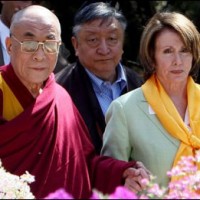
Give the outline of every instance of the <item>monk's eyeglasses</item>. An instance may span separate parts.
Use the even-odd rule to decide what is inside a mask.
[[[41,45],[42,45],[44,52],[48,54],[54,54],[59,52],[59,48],[61,44],[61,42],[56,40],[47,40],[43,42],[34,41],[30,40],[26,40],[21,42],[13,35],[10,36],[21,45],[21,50],[22,52],[31,53],[35,53],[38,49],[40,44]]]

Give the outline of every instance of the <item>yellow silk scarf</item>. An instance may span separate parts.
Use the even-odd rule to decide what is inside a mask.
[[[155,75],[152,75],[142,86],[142,90],[146,99],[155,112],[161,123],[166,130],[174,137],[180,140],[181,142],[180,146],[176,154],[174,161],[173,166],[177,165],[177,163],[180,159],[181,156],[194,156],[194,151],[200,148],[200,85],[196,84],[190,76],[188,79],[187,87],[188,103],[189,119],[190,123],[191,131],[189,131],[178,112],[170,98]]]
[[[3,118],[9,121],[10,120],[11,120],[21,113],[23,110],[23,108],[13,93],[10,89],[9,87],[3,78],[1,74],[0,75],[0,89],[3,93]]]

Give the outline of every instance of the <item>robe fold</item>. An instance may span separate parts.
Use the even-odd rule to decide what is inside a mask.
[[[30,185],[32,193],[38,198],[44,198],[50,193],[55,191],[56,189],[63,188],[75,198],[89,198],[93,187],[104,193],[112,193],[117,186],[122,184],[122,175],[125,169],[129,167],[134,166],[134,162],[127,163],[122,161],[115,160],[108,157],[96,155],[87,129],[80,115],[67,92],[55,82],[54,74],[51,74],[46,82],[42,92],[35,100],[24,85],[19,80],[15,74],[11,64],[1,68],[0,95],[0,158],[5,169],[11,173],[18,175],[24,174],[26,170],[35,177],[35,181]],[[4,106],[10,97],[4,98],[7,93],[3,83],[7,84],[8,88],[13,92],[9,95],[15,96],[16,100],[13,104],[17,103],[21,105],[22,109],[17,116],[10,120],[5,119],[3,115],[5,112]]]

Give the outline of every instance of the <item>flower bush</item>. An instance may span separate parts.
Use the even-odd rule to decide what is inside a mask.
[[[150,180],[143,179],[143,183],[145,186],[145,190],[141,191],[137,194],[133,192],[122,186],[117,187],[115,191],[111,194],[104,194],[94,189],[90,199],[200,199],[200,171],[198,170],[198,166],[200,163],[200,151],[197,151],[195,156],[182,157],[178,164],[172,170],[167,173],[167,176],[177,178],[169,183],[168,187],[164,188],[159,186],[155,181],[155,177],[151,176]],[[27,172],[21,176],[17,176],[9,173],[5,170],[0,161],[0,199],[35,199],[34,195],[31,193],[30,188],[28,184],[34,181],[34,177]],[[72,195],[67,193],[64,189],[61,188],[56,191],[48,195],[45,199],[74,199]]]
[[[17,176],[10,173],[6,171],[2,165],[1,161],[0,160],[0,199],[31,199],[35,198],[33,194],[31,193],[30,188],[28,184],[34,181],[34,177],[27,172],[24,174],[20,176]]]
[[[169,183],[168,187],[164,188],[159,186],[155,181],[155,177],[151,176],[150,180],[143,179],[143,183],[146,189],[136,194],[133,192],[122,186],[117,187],[113,194],[103,194],[93,189],[93,193],[90,199],[200,199],[200,172],[197,167],[200,162],[200,151],[196,151],[195,156],[182,157],[178,163],[171,171],[167,172],[167,176],[171,177],[175,177],[178,179]],[[62,188],[53,193],[48,195],[45,199],[73,199],[73,197],[67,193]]]

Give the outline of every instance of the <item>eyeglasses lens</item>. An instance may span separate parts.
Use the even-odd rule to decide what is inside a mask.
[[[57,53],[58,51],[58,47],[59,45],[57,41],[45,41],[44,43],[33,41],[24,41],[22,44],[22,51],[27,52],[33,52],[37,51],[37,50],[39,46],[39,44],[42,44],[43,46],[44,51],[47,53]]]

